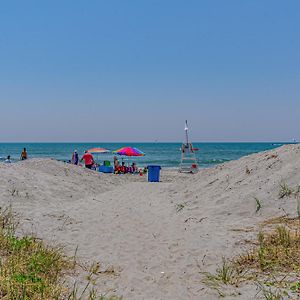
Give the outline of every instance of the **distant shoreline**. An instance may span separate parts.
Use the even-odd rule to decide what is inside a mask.
[[[0,159],[4,160],[10,154],[12,161],[18,161],[23,147],[27,148],[28,158],[52,158],[61,161],[67,161],[71,160],[73,151],[76,149],[81,157],[84,151],[96,147],[102,147],[112,151],[124,146],[125,145],[131,145],[136,147],[146,154],[144,157],[132,157],[128,158],[119,156],[119,158],[127,162],[136,162],[138,166],[143,167],[151,164],[160,165],[165,168],[177,168],[181,159],[181,150],[180,152],[181,143],[165,143],[160,142],[156,143],[69,143],[0,143]],[[236,142],[228,143],[224,143],[220,142],[216,143],[194,142],[194,146],[199,149],[196,154],[200,167],[205,168],[237,159],[247,155],[273,149],[284,144],[277,142],[241,143]],[[102,163],[105,159],[112,162],[114,154],[110,152],[106,154],[95,155],[95,158],[98,163]]]

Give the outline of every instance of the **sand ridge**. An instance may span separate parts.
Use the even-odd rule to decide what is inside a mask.
[[[162,170],[162,183],[148,183],[146,176],[102,174],[49,159],[34,159],[10,165],[0,164],[0,205],[4,206],[10,203],[21,216],[23,233],[32,232],[50,243],[58,243],[66,246],[66,251],[71,255],[79,245],[78,255],[84,260],[101,262],[104,268],[113,266],[120,276],[103,276],[99,282],[99,289],[121,295],[126,299],[217,299],[218,295],[202,283],[202,272],[214,270],[223,257],[231,257],[250,247],[245,241],[255,238],[261,222],[269,218],[286,214],[296,215],[296,201],[291,198],[278,199],[280,183],[285,182],[293,187],[300,184],[300,145],[287,145],[274,150],[255,154],[208,169],[202,169],[197,175],[181,174],[175,171]],[[240,299],[253,299],[257,292],[255,286],[247,285],[241,291]],[[256,213],[255,196],[262,202],[262,208]]]

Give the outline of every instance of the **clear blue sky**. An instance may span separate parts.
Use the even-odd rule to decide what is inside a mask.
[[[294,138],[300,139],[300,0],[281,1],[273,0],[188,0],[127,0],[52,1],[10,0],[0,2],[0,141],[179,141],[183,139],[184,119],[190,120],[193,140],[201,141],[288,141]]]

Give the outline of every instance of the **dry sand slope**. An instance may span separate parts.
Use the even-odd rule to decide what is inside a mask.
[[[202,272],[215,270],[223,256],[232,257],[248,248],[245,240],[254,239],[258,231],[259,223],[268,218],[287,214],[296,215],[296,201],[291,198],[278,199],[280,182],[285,182],[294,187],[300,183],[300,145],[287,145],[275,150],[256,154],[209,169],[202,169],[198,175],[180,174],[174,171],[162,171],[162,183],[148,183],[145,176],[99,174],[95,172],[47,159],[35,159],[10,165],[0,165],[0,205],[4,206],[11,203],[24,222],[22,228],[25,233],[33,232],[50,243],[59,243],[66,246],[66,250],[71,256],[79,245],[79,256],[86,261],[100,261],[104,269],[110,265],[118,272],[119,276],[102,275],[99,281],[99,287],[103,292],[110,291],[123,296],[124,300],[145,299],[217,299],[218,295],[201,283],[203,277]],[[254,285],[243,286],[239,299],[253,299],[257,291]],[[256,203],[254,197],[259,198],[262,204],[260,211],[256,214]],[[245,231],[236,231],[236,229],[250,229]]]

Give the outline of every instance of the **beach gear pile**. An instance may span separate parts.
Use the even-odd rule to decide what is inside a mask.
[[[135,147],[131,147],[127,146],[128,147],[123,147],[117,150],[113,151],[103,148],[92,148],[86,151],[80,160],[79,159],[78,151],[76,149],[73,153],[71,163],[77,165],[82,166],[81,162],[83,161],[85,162],[84,166],[89,169],[94,170],[105,173],[126,174],[126,173],[137,174],[137,173],[142,174],[146,172],[145,169],[139,170],[135,162],[129,165],[129,162],[126,167],[122,157],[122,161],[121,165],[115,155],[114,158],[114,166],[111,166],[110,160],[104,160],[103,164],[99,164],[99,155],[112,153],[124,157],[136,157],[145,156],[145,153]],[[95,160],[93,155],[97,156],[97,160]]]

